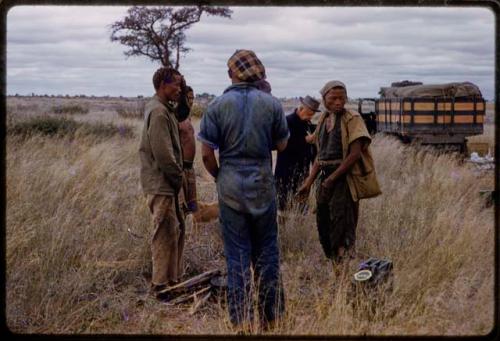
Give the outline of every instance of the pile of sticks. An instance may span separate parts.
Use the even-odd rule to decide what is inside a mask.
[[[211,270],[195,276],[185,281],[164,289],[157,293],[157,297],[169,305],[176,305],[189,302],[192,302],[190,310],[191,315],[195,314],[201,306],[202,307],[212,296],[222,293],[220,292],[226,288],[221,283],[225,280],[220,270]]]

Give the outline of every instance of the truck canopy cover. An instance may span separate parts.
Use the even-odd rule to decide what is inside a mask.
[[[381,97],[386,98],[416,97],[423,98],[466,97],[474,97],[472,96],[482,97],[480,90],[476,85],[470,82],[455,82],[453,83],[439,84],[417,85],[398,87],[381,87],[379,93]]]

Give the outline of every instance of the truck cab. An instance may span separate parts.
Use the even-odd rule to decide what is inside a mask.
[[[376,98],[359,98],[357,105],[357,110],[363,118],[366,126],[370,135],[374,135],[377,131],[377,127],[376,112],[375,108]]]

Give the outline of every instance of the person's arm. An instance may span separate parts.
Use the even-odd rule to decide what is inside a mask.
[[[215,150],[219,148],[220,138],[221,135],[219,125],[217,122],[217,117],[213,102],[208,107],[204,114],[200,123],[200,131],[197,137],[202,144],[202,158],[204,165],[207,170],[215,179],[217,178],[219,169],[215,155]]]
[[[308,177],[307,177],[297,191],[297,196],[303,196],[307,195],[310,191],[311,187],[315,180],[318,174],[320,169],[318,160],[316,159],[315,159]]]
[[[349,146],[349,152],[346,158],[342,162],[336,170],[326,179],[322,182],[322,186],[328,188],[332,187],[336,179],[345,174],[354,164],[354,163],[360,159],[363,145],[361,139],[361,138],[352,142]]]
[[[310,144],[315,144],[316,134],[316,129],[317,125],[310,123],[308,127],[313,131],[310,131],[309,128],[306,132],[307,134],[305,138],[305,141]]]
[[[276,148],[278,152],[283,152],[286,148],[288,143],[288,139],[285,139],[281,141],[276,144]]]
[[[194,129],[192,125],[191,121],[189,118],[179,123],[179,130],[180,140],[182,148],[183,157],[183,161],[193,162],[195,155],[196,149],[195,144]]]
[[[276,100],[274,104],[274,119],[272,127],[273,150],[276,149],[279,153],[285,150],[287,145],[290,134],[288,126],[287,119],[283,111],[281,104]]]
[[[219,171],[219,167],[216,159],[214,149],[213,149],[208,145],[204,143],[202,143],[202,159],[205,167],[208,172],[216,179]]]

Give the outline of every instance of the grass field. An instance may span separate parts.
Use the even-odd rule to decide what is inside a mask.
[[[139,182],[138,138],[142,122],[130,116],[120,116],[116,109],[124,100],[115,99],[105,100],[50,99],[8,98],[8,126],[12,127],[32,116],[63,116],[88,126],[77,126],[73,132],[52,135],[8,133],[6,151],[6,316],[8,328],[14,333],[87,334],[232,334],[226,311],[221,303],[211,302],[192,316],[188,313],[189,306],[169,307],[148,295],[151,268],[149,246],[150,218]],[[477,168],[454,154],[438,154],[432,150],[403,145],[392,137],[375,136],[372,147],[383,195],[361,202],[357,244],[358,256],[336,274],[322,254],[313,214],[301,217],[291,212],[288,220],[280,226],[281,266],[286,298],[286,315],[272,334],[311,335],[480,335],[489,333],[494,324],[494,210],[478,192],[482,189],[494,189],[494,172]],[[187,230],[186,253],[187,275],[225,266],[217,221]],[[373,294],[372,299],[349,295],[351,277],[360,261],[370,256],[391,259],[394,264],[394,285],[392,291]],[[210,202],[217,200],[214,184],[203,168],[199,149],[195,161],[200,200]],[[493,123],[486,125],[484,139],[493,143]],[[51,109],[64,104],[73,109],[69,113],[58,113]],[[102,129],[105,124],[115,125],[117,131]],[[74,109],[79,104],[84,110]]]

